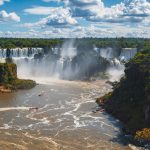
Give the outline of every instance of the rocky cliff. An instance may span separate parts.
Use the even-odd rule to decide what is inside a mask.
[[[2,84],[6,83],[4,84],[10,83],[17,79],[17,66],[15,64],[9,63],[0,63],[0,82],[1,84],[4,83]]]
[[[126,132],[136,135],[135,137],[137,137],[142,133],[141,135],[145,134],[146,135],[141,137],[150,137],[149,132],[143,132],[145,131],[149,131],[150,125],[150,51],[144,51],[139,53],[130,61],[130,62],[126,64],[125,75],[118,84],[115,84],[113,92],[108,94],[103,97],[97,99],[97,103],[101,104],[106,110],[106,111],[110,113],[119,119],[124,123]],[[150,138],[145,139],[149,141],[150,141]]]
[[[0,63],[0,91],[3,92],[11,92],[12,90],[21,89],[28,89],[33,87],[37,84],[34,81],[30,80],[22,80],[17,78],[17,68],[16,64],[10,63]]]

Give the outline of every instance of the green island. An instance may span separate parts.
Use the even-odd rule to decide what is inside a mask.
[[[27,80],[19,79],[17,77],[17,68],[16,64],[10,63],[0,63],[0,92],[9,93],[18,89],[28,89],[33,88],[36,84],[36,82],[31,80]]]
[[[113,91],[96,100],[97,103],[104,108],[107,112],[111,114],[123,122],[124,126],[123,130],[126,134],[130,134],[133,135],[134,143],[135,141],[138,143],[142,144],[146,142],[150,142],[150,51],[148,50],[144,50],[140,52],[132,59],[126,64],[125,75],[120,81],[120,82],[113,85]]]

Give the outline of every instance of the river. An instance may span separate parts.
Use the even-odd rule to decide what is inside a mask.
[[[102,111],[95,113],[91,112],[97,108],[97,106],[94,99],[106,93],[111,89],[110,85],[106,85],[105,81],[87,82],[81,82],[54,80],[45,83],[40,81],[41,84],[30,90],[24,90],[9,94],[0,94],[0,149],[3,150],[129,150],[128,147],[121,144],[120,133],[120,125],[119,121],[115,119],[106,113]],[[38,110],[31,110],[30,107],[38,107]]]

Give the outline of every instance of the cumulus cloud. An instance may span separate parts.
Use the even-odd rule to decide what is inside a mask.
[[[47,2],[60,2],[65,4],[61,7],[51,7],[35,6],[31,8],[28,8],[24,10],[25,13],[35,15],[47,15],[41,19],[37,22],[33,23],[26,23],[22,26],[36,29],[36,26],[42,30],[42,34],[40,31],[36,31],[28,33],[19,33],[21,34],[25,34],[25,36],[31,35],[39,37],[51,38],[56,37],[114,37],[118,37],[122,36],[127,37],[150,37],[149,24],[150,26],[150,4],[149,0],[125,0],[121,2],[110,7],[105,6],[104,0],[41,0]],[[18,33],[13,34],[17,36]]]
[[[68,3],[68,5],[71,9],[74,17],[83,17],[87,20],[89,21],[104,22],[111,22],[113,23],[118,22],[122,23],[127,22],[142,22],[145,18],[150,16],[150,2],[149,2],[146,0],[126,0],[123,2],[122,2],[119,4],[114,5],[110,7],[107,7],[105,6],[103,1],[99,0],[85,0],[81,1],[77,0],[69,0]]]
[[[39,21],[35,23],[27,23],[23,25],[27,27],[38,26],[47,26],[62,27],[69,27],[71,24],[72,26],[77,24],[77,23],[76,19],[71,17],[71,15],[70,10],[65,8],[59,7],[55,8],[48,8],[49,10],[50,11],[46,13],[50,13],[50,15],[48,17],[44,18]]]
[[[5,1],[6,2],[9,2],[11,0],[0,0],[0,5],[3,5]]]
[[[24,32],[10,32],[12,31],[4,32],[0,31],[0,37],[16,37],[21,38],[19,37],[31,38],[29,37],[38,38],[66,38],[71,37],[69,38],[74,38],[79,37],[77,38],[88,37],[101,37],[99,38],[106,37],[142,37],[146,38],[150,37],[150,32],[149,27],[145,27],[143,28],[139,27],[135,28],[128,28],[128,30],[123,26],[115,25],[115,28],[107,28],[109,29],[104,28],[96,27],[93,25],[86,27],[82,27],[76,26],[73,28],[57,28],[51,27],[47,30],[31,30]]]
[[[4,11],[0,11],[0,22],[11,21],[19,22],[20,21],[20,17],[14,12],[8,13],[7,12],[3,10]]]
[[[131,23],[142,22],[144,19],[149,17],[150,15],[150,2],[149,2],[146,0],[123,0],[125,1],[107,8],[104,4],[104,1],[100,0],[57,0],[55,1],[60,2],[64,2],[66,7],[69,7],[73,17],[82,17],[87,20],[93,22],[103,22],[122,23],[129,22]],[[52,0],[42,0],[47,2]]]

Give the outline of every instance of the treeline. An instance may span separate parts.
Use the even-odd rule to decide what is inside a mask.
[[[135,48],[135,47],[139,49],[149,49],[150,47],[150,39],[138,38],[80,38],[82,39],[79,38],[75,39],[75,45],[80,48],[93,48],[93,46],[101,48],[109,47],[126,48]],[[34,47],[49,48],[57,46],[60,46],[66,41],[70,39],[35,39],[17,38],[0,38],[0,48],[12,48],[21,47],[19,48],[28,47]]]
[[[100,48],[112,47],[117,48],[136,48],[141,50],[142,49],[150,49],[150,39],[138,38],[85,38],[81,39],[78,39],[76,40],[79,46],[82,46],[80,47],[87,45],[85,46],[91,45]]]
[[[63,40],[59,39],[34,39],[18,38],[0,38],[0,48],[3,48],[1,49],[5,48],[9,49],[18,47],[22,48],[27,47],[31,48],[29,47],[34,47],[49,48],[53,47],[57,45],[60,45],[61,44]]]

